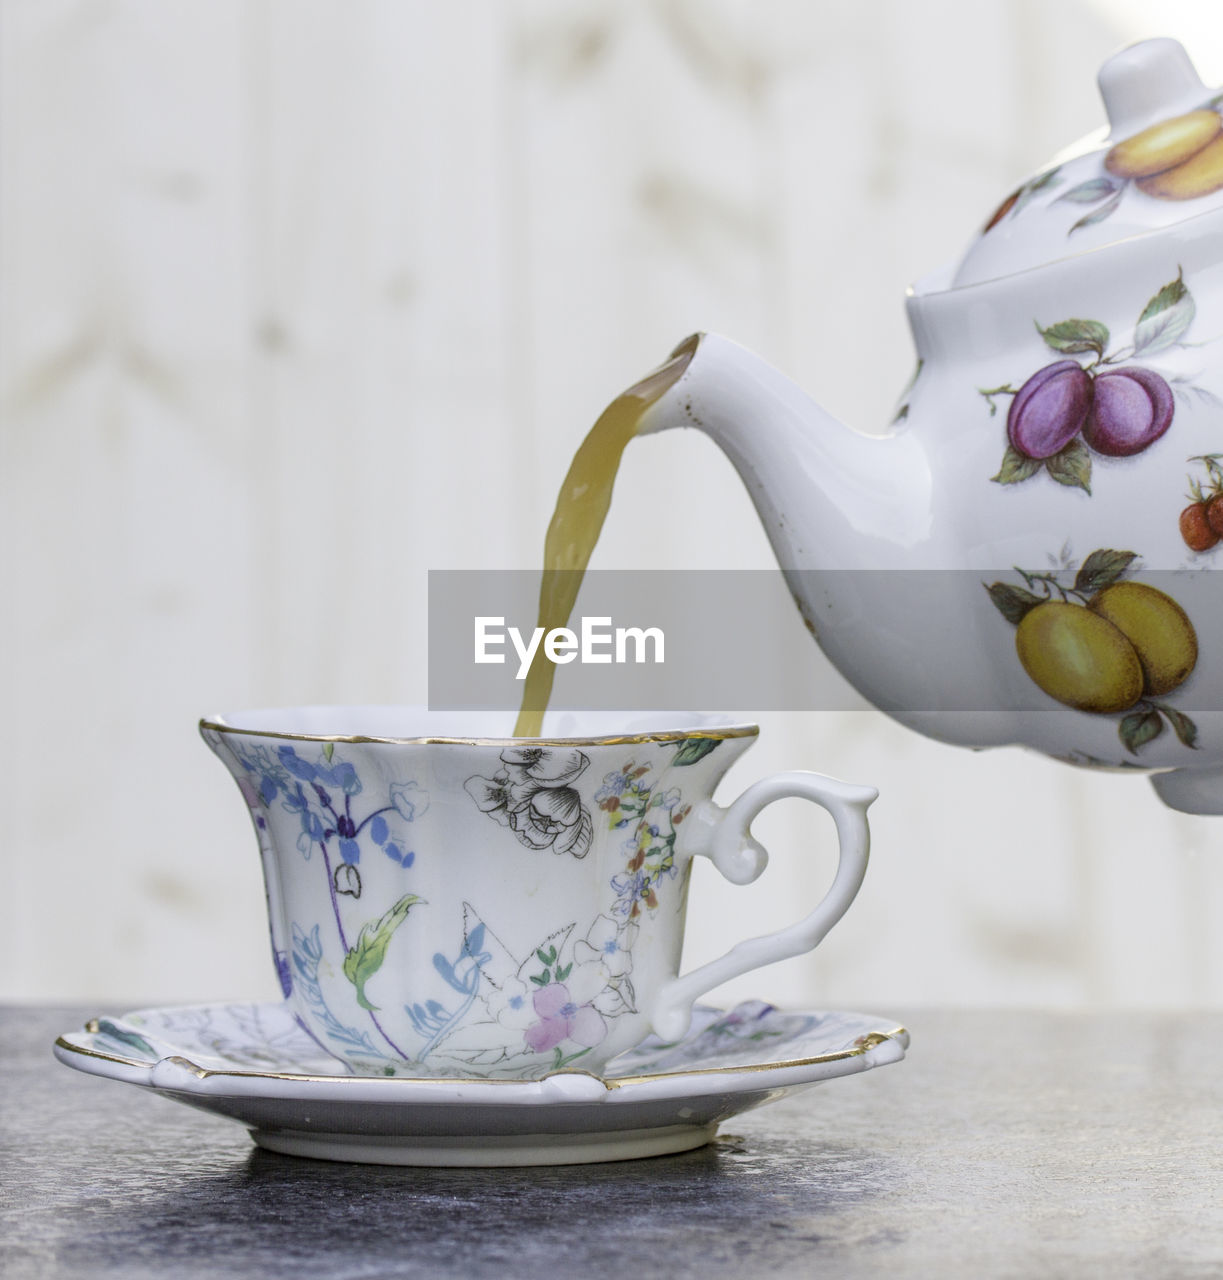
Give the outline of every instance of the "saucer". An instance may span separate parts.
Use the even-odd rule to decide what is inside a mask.
[[[237,1003],[151,1009],[89,1021],[83,1031],[64,1033],[53,1046],[59,1061],[84,1072],[132,1083],[247,1125],[257,1145],[281,1153],[333,1160],[428,1166],[509,1166],[602,1162],[681,1152],[708,1143],[723,1120],[820,1082],[900,1061],[910,1041],[905,1029],[889,1019],[848,1012],[781,1011],[762,1001],[748,1001],[729,1011],[698,1007],[688,1034],[675,1044],[652,1038],[611,1061],[600,1076],[568,1069],[533,1081],[354,1076],[321,1051],[282,1003]]]

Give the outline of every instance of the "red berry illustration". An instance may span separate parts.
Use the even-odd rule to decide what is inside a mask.
[[[1085,442],[1097,452],[1109,456],[1128,456],[1141,452],[1163,435],[1171,423],[1174,409],[1173,391],[1161,375],[1145,368],[1126,367],[1100,373],[1095,376],[1093,398],[1083,431]]]
[[[1195,502],[1183,510],[1179,518],[1180,532],[1187,546],[1195,552],[1202,552],[1210,549],[1220,541],[1220,535],[1212,528],[1207,511],[1207,503]]]
[[[1191,505],[1182,511],[1179,518],[1179,527],[1184,542],[1195,552],[1208,551],[1223,539],[1223,454],[1210,454],[1191,457],[1188,462],[1202,464],[1206,472],[1206,478],[1188,476]]]
[[[1223,494],[1217,494],[1205,504],[1205,516],[1210,529],[1219,537],[1223,539]]]
[[[1046,459],[1060,452],[1080,432],[1092,403],[1092,380],[1076,360],[1064,360],[1045,367],[1028,379],[1014,396],[1008,415],[1007,424],[1010,443],[1020,454],[1033,459]]]

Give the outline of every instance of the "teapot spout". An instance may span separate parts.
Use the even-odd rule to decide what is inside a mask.
[[[638,435],[679,427],[693,427],[711,437],[729,458],[749,492],[783,571],[897,567],[904,553],[929,537],[931,521],[931,481],[929,464],[918,438],[906,430],[873,437],[848,428],[759,356],[720,335],[700,333],[681,342],[665,365],[641,385],[664,379],[667,389],[658,394],[657,383],[642,398],[652,400],[640,419]]]

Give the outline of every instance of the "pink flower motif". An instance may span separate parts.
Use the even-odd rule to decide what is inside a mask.
[[[591,1003],[577,1004],[571,998],[568,987],[562,983],[551,983],[534,994],[533,1005],[541,1020],[525,1030],[526,1045],[534,1052],[547,1052],[567,1039],[589,1048],[598,1044],[606,1037],[607,1027],[602,1016]]]

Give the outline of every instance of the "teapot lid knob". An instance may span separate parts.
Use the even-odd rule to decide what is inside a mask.
[[[1102,65],[1098,74],[1098,85],[1110,123],[1112,139],[1126,138],[1169,116],[1199,105],[1207,91],[1183,46],[1176,39],[1161,37],[1142,41],[1121,50]]]

